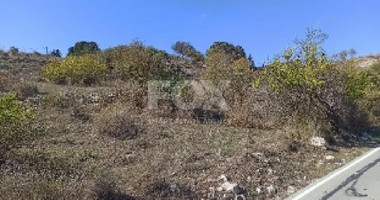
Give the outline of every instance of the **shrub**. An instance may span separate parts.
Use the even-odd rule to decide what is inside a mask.
[[[232,60],[237,60],[241,58],[245,58],[246,56],[246,54],[244,50],[241,46],[235,46],[232,44],[225,42],[215,42],[214,44],[210,46],[209,50],[207,50],[206,55],[208,57],[212,56],[212,54],[217,53],[221,53],[229,55],[234,59]]]
[[[366,78],[364,74],[351,68],[348,62],[341,65],[332,63],[326,56],[323,50],[320,46],[327,36],[318,30],[309,30],[307,37],[303,40],[297,42],[297,48],[286,50],[282,57],[276,59],[262,71],[258,79],[255,80],[254,86],[264,85],[274,94],[277,101],[283,108],[282,112],[288,117],[297,118],[305,118],[319,126],[324,134],[335,134],[345,132],[353,132],[353,125],[362,126],[352,122],[362,122],[362,116],[356,115],[357,109],[354,101],[362,96],[366,89]]]
[[[216,53],[211,56],[207,58],[206,63],[207,68],[202,71],[201,76],[202,80],[208,80],[212,81],[217,86],[221,80],[230,81],[228,90],[231,94],[230,101],[241,100],[248,89],[250,89],[253,78],[252,63],[245,58],[241,58],[238,60],[234,61],[232,56],[227,55],[222,53]]]
[[[0,150],[6,150],[12,147],[22,141],[28,138],[30,131],[30,124],[34,118],[34,112],[21,104],[22,103],[17,100],[17,96],[14,94],[10,94],[6,93],[0,96]]]
[[[77,100],[74,94],[70,93],[61,94],[59,93],[50,93],[45,95],[44,95],[42,99],[42,103],[45,109],[46,108],[56,108],[65,109],[76,106],[77,104]]]
[[[17,91],[17,95],[20,100],[25,100],[30,97],[34,97],[39,94],[39,91],[37,86],[33,84],[29,83],[22,83],[22,84],[18,86]]]
[[[109,68],[112,69],[115,74],[124,80],[133,80],[145,85],[147,81],[152,80],[173,80],[179,77],[178,71],[175,67],[167,63],[168,55],[163,51],[158,50],[152,47],[145,46],[140,42],[135,42],[128,46],[121,46],[111,49],[105,51],[106,58]]]
[[[58,58],[62,57],[62,54],[59,49],[55,49],[51,51],[50,54],[51,56],[58,57]]]
[[[71,57],[68,57],[63,60],[53,60],[48,63],[43,70],[44,76],[49,80],[59,84],[65,84],[69,83],[74,84],[92,85],[99,82],[101,78],[107,73],[107,69],[105,65],[96,60],[90,56],[75,56]]]
[[[252,66],[252,62],[245,58],[241,58],[237,60],[234,60],[233,56],[222,53],[214,53],[206,59],[206,67],[202,72],[200,77],[204,80],[211,80],[215,86],[221,86],[219,81],[229,81],[229,85],[224,91],[223,95],[230,109],[223,114],[228,117],[228,121],[233,125],[248,127],[251,127],[254,122],[252,114],[252,90],[251,85],[254,78],[254,74]]]
[[[82,56],[88,54],[94,54],[98,52],[100,52],[100,48],[99,48],[97,43],[93,42],[81,41],[82,42],[77,42],[74,46],[69,48],[68,51],[68,55],[66,56]]]
[[[97,180],[93,189],[92,190],[94,194],[94,199],[101,200],[134,200],[135,198],[129,195],[122,193],[115,182],[115,178],[109,175],[104,175],[98,180]]]
[[[18,55],[19,51],[19,49],[13,46],[11,47],[10,48],[8,52],[11,56],[15,56]]]
[[[232,68],[233,62],[234,62],[232,57],[226,54],[222,53],[215,53],[211,56],[207,57],[206,62],[205,60],[206,67],[201,73],[201,78],[204,80],[209,80],[216,84],[221,80],[229,80],[230,78],[230,72]]]
[[[346,82],[345,84],[346,88],[346,92],[349,98],[356,100],[361,98],[365,95],[367,90],[370,85],[371,79],[365,71],[361,69],[354,68],[353,66],[349,66],[345,71],[346,75]]]
[[[114,138],[122,140],[132,139],[136,137],[140,134],[141,129],[139,125],[136,124],[127,113],[123,112],[110,112],[104,111],[106,112],[101,113],[99,117],[97,118],[95,123],[97,126],[97,132],[100,134],[108,136]]]
[[[380,124],[380,71],[380,63],[375,63],[374,65],[370,66],[367,72],[368,73],[369,85],[365,94],[362,100],[361,101],[362,108],[368,111],[370,120],[372,121],[374,126],[379,126]]]
[[[5,71],[0,71],[0,95],[2,91],[3,92],[9,92],[12,86],[12,84],[14,81],[14,77],[9,72]]]

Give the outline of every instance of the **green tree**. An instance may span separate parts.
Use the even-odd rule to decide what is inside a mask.
[[[77,42],[74,46],[69,48],[67,56],[79,56],[87,54],[93,54],[101,51],[97,43],[93,42],[81,41],[82,42]]]
[[[173,51],[178,54],[182,57],[186,57],[194,60],[195,61],[202,61],[204,58],[202,54],[194,48],[195,47],[188,42],[177,41],[172,47]]]
[[[247,59],[248,59],[248,60],[251,64],[252,68],[256,68],[254,60],[251,54],[250,53]]]
[[[348,119],[353,117],[348,114],[352,108],[349,99],[354,100],[359,98],[364,94],[366,87],[366,80],[365,75],[355,70],[346,62],[342,67],[330,61],[321,46],[328,36],[320,30],[308,29],[307,35],[304,39],[295,41],[297,47],[287,49],[281,57],[277,58],[261,72],[259,78],[255,80],[254,86],[266,85],[271,92],[275,93],[280,103],[284,108],[288,115],[310,120],[314,122],[328,122],[329,129],[328,133],[338,133],[343,128],[347,127]]]
[[[209,49],[207,50],[206,55],[208,57],[212,56],[212,54],[219,53],[223,53],[229,55],[234,59],[232,60],[237,60],[241,58],[246,58],[246,54],[244,50],[241,46],[235,46],[232,44],[225,42],[216,42],[212,45],[211,45]]]
[[[62,57],[62,55],[59,49],[53,49],[50,54],[51,56],[58,57],[58,58]]]

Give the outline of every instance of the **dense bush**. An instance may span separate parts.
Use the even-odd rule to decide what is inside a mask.
[[[207,50],[206,55],[208,57],[212,56],[212,54],[217,53],[221,53],[229,55],[234,59],[232,60],[237,60],[241,58],[246,58],[246,54],[244,50],[241,46],[235,46],[232,44],[225,42],[216,42],[212,45],[211,45],[209,49]]]
[[[135,42],[127,46],[121,46],[111,49],[105,50],[105,59],[108,67],[113,70],[116,75],[124,80],[134,80],[146,84],[147,81],[152,80],[168,80],[172,79],[176,77],[178,73],[176,69],[168,63],[168,55],[163,51],[158,50],[152,47],[148,47],[144,45],[140,42]]]
[[[363,73],[352,68],[349,63],[344,63],[334,64],[327,58],[323,50],[320,46],[327,37],[326,35],[317,30],[309,30],[307,37],[303,40],[297,42],[298,46],[294,49],[288,49],[281,58],[276,58],[272,63],[263,70],[259,77],[255,82],[255,87],[265,85],[275,96],[282,109],[285,116],[290,116],[293,120],[298,119],[305,121],[310,121],[316,125],[320,129],[319,131],[325,134],[338,133],[356,131],[352,128],[364,128],[363,124],[357,124],[362,121],[361,117],[354,113],[359,113],[356,109],[355,101],[363,96],[367,87],[367,78]]]
[[[31,132],[30,128],[30,124],[34,118],[34,112],[30,109],[29,109],[24,106],[17,100],[17,96],[14,94],[10,94],[6,93],[0,96],[0,149],[1,153],[17,144],[19,142],[24,140],[28,138],[30,132]]]
[[[118,139],[122,140],[131,139],[132,139],[138,136],[141,132],[141,127],[138,125],[136,123],[131,117],[129,113],[117,111],[113,111],[109,112],[108,110],[104,110],[96,119],[96,130],[99,134]]]
[[[233,57],[229,55],[222,53],[216,53],[206,59],[206,68],[202,72],[200,77],[204,80],[211,80],[214,84],[218,85],[220,81],[229,81],[230,85],[229,89],[233,91],[236,95],[241,96],[248,89],[249,89],[253,80],[253,70],[251,62],[245,58],[241,58],[238,60],[234,61]]]
[[[68,83],[75,84],[92,85],[100,81],[100,80],[107,72],[107,67],[103,64],[98,61],[91,56],[71,56],[73,57],[68,57],[62,60],[53,60],[44,67],[43,72],[44,76],[50,81],[61,84],[66,84]]]
[[[214,85],[218,88],[222,87],[223,84],[229,84],[225,89],[224,87],[223,98],[227,101],[229,109],[223,113],[233,125],[247,127],[252,127],[252,124],[256,122],[252,117],[252,109],[253,105],[251,84],[255,76],[252,66],[252,62],[245,58],[241,58],[235,61],[233,56],[223,53],[214,53],[208,56],[205,63],[207,67],[201,72],[201,79],[212,81]],[[227,81],[222,84],[221,81]]]
[[[369,87],[368,87],[363,99],[362,99],[361,103],[362,107],[368,111],[370,120],[374,123],[375,126],[380,126],[380,63],[375,63],[374,65],[370,66],[367,72],[368,73],[369,83]]]
[[[100,48],[99,48],[97,43],[93,42],[81,41],[82,42],[77,42],[74,46],[69,48],[68,51],[68,55],[66,56],[80,56],[88,54],[92,54],[100,52]]]

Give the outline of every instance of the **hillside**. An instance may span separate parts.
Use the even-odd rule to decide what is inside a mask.
[[[211,110],[197,110],[185,111],[172,108],[172,102],[161,102],[159,109],[151,110],[144,106],[147,102],[147,95],[137,83],[109,73],[106,78],[88,85],[84,82],[73,83],[74,78],[67,82],[61,80],[60,84],[48,80],[43,72],[50,59],[64,63],[66,59],[34,54],[0,52],[0,93],[18,93],[17,99],[22,105],[35,110],[35,120],[25,133],[29,137],[4,149],[0,157],[0,199],[202,199],[232,199],[237,195],[243,195],[248,199],[282,199],[307,185],[316,179],[345,164],[357,156],[368,150],[368,145],[375,144],[366,132],[355,135],[347,134],[342,136],[326,137],[330,144],[320,146],[311,144],[310,139],[324,134],[316,131],[316,126],[298,120],[296,126],[290,125],[291,118],[276,114],[286,112],[269,92],[262,88],[258,91],[244,90],[252,85],[251,78],[259,76],[259,70],[248,69],[238,74],[237,84],[242,80],[246,81],[230,94],[227,90],[224,95],[236,96],[241,90],[243,96],[238,96],[240,104],[233,113]],[[204,75],[213,63],[208,59],[204,63],[196,62],[169,54],[169,59],[164,56],[166,71],[169,66],[191,80]],[[138,62],[146,57],[136,59],[128,57],[130,50],[135,56],[152,54],[151,50],[131,45],[120,51],[127,57],[116,57],[120,60]],[[220,189],[223,185],[222,175],[227,176],[230,182],[237,183],[241,191],[227,191]],[[356,59],[360,66],[369,65],[375,58],[371,57]],[[246,103],[253,107],[245,107],[247,94],[255,96]],[[117,61],[111,62],[112,70],[118,69]],[[245,66],[246,60],[240,60],[236,66]],[[101,55],[90,60],[107,60]],[[218,66],[225,57],[216,57]],[[228,71],[226,76],[231,77],[233,73]],[[18,133],[12,139],[19,140]],[[111,58],[120,54],[110,54]],[[155,62],[158,58],[160,54],[154,57]],[[139,71],[139,75],[146,71]]]
[[[378,54],[376,55],[372,55],[356,58],[355,61],[356,65],[362,68],[367,68],[376,63],[380,62],[380,55]]]

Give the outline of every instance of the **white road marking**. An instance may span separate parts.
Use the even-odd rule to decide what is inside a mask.
[[[343,172],[354,166],[375,153],[380,150],[380,148],[376,148],[365,155],[356,160],[339,170],[333,174],[324,179],[304,191],[296,196],[297,197],[292,198],[292,200],[298,200],[302,198],[308,194],[309,193],[316,189],[327,182],[339,175]]]

